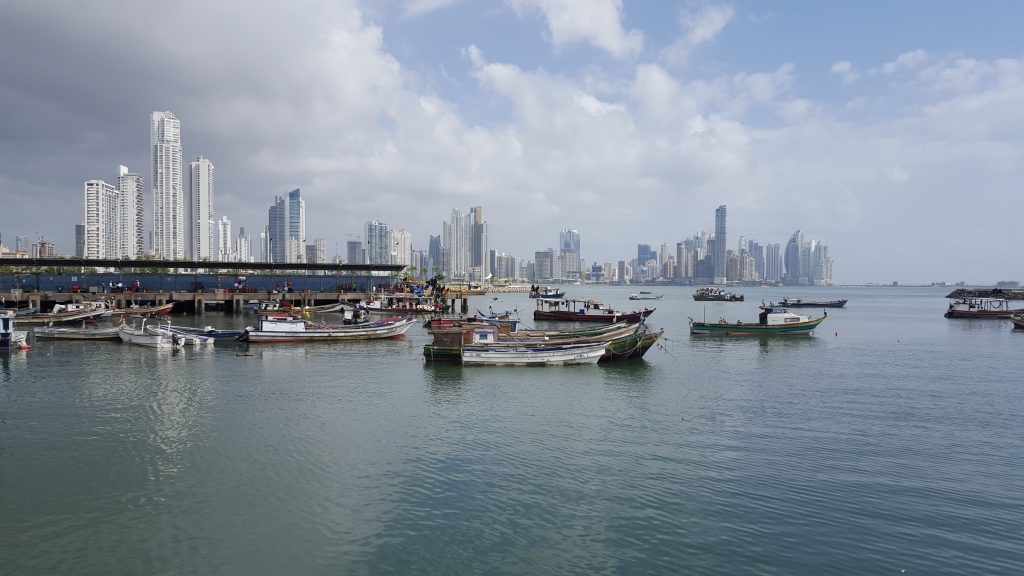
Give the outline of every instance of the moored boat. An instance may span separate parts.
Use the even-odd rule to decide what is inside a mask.
[[[830,308],[841,308],[845,306],[848,301],[847,299],[827,300],[828,301],[814,300],[806,300],[799,298],[794,298],[784,297],[777,305],[788,308],[793,307]]]
[[[52,311],[48,313],[37,313],[26,317],[14,316],[15,323],[25,325],[44,325],[80,322],[88,320],[97,320],[105,315],[109,315],[109,311],[89,308],[87,309],[65,310],[61,305],[55,306],[56,311]]]
[[[499,348],[488,346],[472,346],[462,347],[461,360],[463,365],[517,366],[546,366],[588,364],[596,364],[604,352],[606,344],[602,342],[594,343],[545,346]]]
[[[624,312],[613,309],[600,302],[592,300],[550,299],[538,298],[534,317],[534,321],[560,321],[610,323],[620,322],[637,323],[649,316],[656,310],[652,308],[645,308],[639,311]]]
[[[1010,319],[1013,325],[1014,329],[1019,329],[1024,330],[1024,314],[1020,313],[1015,313],[1010,315]]]
[[[393,338],[403,335],[416,320],[408,317],[391,318],[380,321],[346,325],[325,325],[283,315],[262,317],[257,326],[247,327],[239,339],[251,343],[272,343],[363,340]]]
[[[640,291],[640,292],[628,295],[629,300],[657,300],[661,299],[663,295],[656,295],[648,291]]]
[[[717,287],[702,287],[693,293],[693,299],[697,301],[713,301],[736,302],[740,302],[744,301],[744,295],[729,292]]]
[[[28,345],[26,344],[27,332],[14,330],[14,320],[16,316],[14,310],[4,309],[0,309],[0,350],[10,350],[27,349]]]
[[[1008,300],[1004,298],[983,298],[967,297],[957,299],[950,303],[944,315],[947,318],[1009,318],[1014,314],[1024,314],[1024,309],[1011,309]]]
[[[663,335],[664,329],[653,331],[643,324],[636,332],[608,342],[604,353],[598,362],[616,362],[625,360],[642,358],[646,353]]]
[[[51,326],[42,326],[34,327],[33,334],[36,338],[73,340],[120,340],[119,330],[119,326],[88,327],[83,324],[83,327]]]
[[[233,330],[219,329],[212,326],[197,327],[179,326],[173,325],[169,327],[174,331],[183,334],[213,338],[215,340],[225,340],[229,339],[234,340],[241,336],[243,330]]]
[[[126,343],[161,349],[182,348],[184,343],[176,336],[168,331],[159,329],[169,327],[169,321],[162,318],[153,318],[146,316],[133,316],[129,318],[123,318],[122,323],[119,327],[119,338]],[[129,325],[128,320],[132,320]]]
[[[164,316],[170,314],[173,310],[174,302],[157,305],[142,305],[134,303],[124,308],[114,308],[112,311],[113,317],[156,316]]]
[[[691,334],[746,335],[804,335],[811,334],[818,325],[827,317],[827,313],[817,318],[795,314],[784,308],[775,306],[764,306],[759,314],[758,321],[754,323],[746,323],[739,321],[734,323],[726,322],[723,318],[718,322],[709,322],[689,320]]]
[[[531,285],[529,293],[529,298],[564,298],[565,294],[565,291],[554,287],[534,285]]]

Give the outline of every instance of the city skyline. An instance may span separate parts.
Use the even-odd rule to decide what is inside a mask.
[[[588,263],[627,260],[636,243],[670,244],[708,227],[708,216],[719,205],[730,206],[730,234],[785,244],[795,230],[827,242],[837,265],[836,283],[957,281],[989,282],[1020,277],[1020,259],[1008,237],[1024,204],[1018,190],[1024,171],[1023,123],[1024,66],[1013,25],[1024,13],[1019,2],[994,2],[977,9],[949,2],[941,11],[924,2],[764,7],[757,2],[649,3],[596,0],[576,6],[547,0],[511,0],[493,5],[467,1],[358,3],[341,0],[289,12],[261,2],[218,6],[193,23],[194,6],[94,5],[12,2],[0,6],[0,86],[0,192],[11,209],[0,213],[2,237],[44,236],[64,254],[75,252],[84,181],[97,178],[113,184],[110,166],[125,165],[144,175],[147,194],[158,183],[140,119],[154,110],[174,111],[189,159],[201,152],[217,164],[215,221],[223,216],[259,235],[270,198],[299,187],[310,206],[309,229],[326,235],[327,254],[345,254],[347,235],[359,235],[368,220],[408,230],[415,250],[425,250],[451,206],[485,206],[489,214],[488,245],[522,260],[557,243],[560,229],[579,230]],[[178,250],[171,221],[152,233],[161,250]],[[967,196],[983,200],[985,218],[965,218]],[[189,28],[189,49],[176,50],[179,29]],[[282,30],[271,38],[257,32],[269,27]],[[247,26],[233,26],[242,13]]]

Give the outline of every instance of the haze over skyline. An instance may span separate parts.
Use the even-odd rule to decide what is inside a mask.
[[[307,2],[297,6],[257,2],[198,3],[30,2],[0,0],[0,231],[9,245],[15,234],[44,234],[63,253],[74,252],[73,226],[82,220],[82,185],[87,179],[114,179],[119,165],[149,175],[149,116],[155,110],[171,110],[181,121],[183,158],[204,155],[217,166],[215,213],[251,230],[261,230],[274,197],[300,187],[308,208],[307,235],[327,237],[330,256],[371,219],[411,231],[415,248],[422,250],[453,208],[484,207],[492,248],[523,258],[557,244],[560,229],[579,229],[585,261],[628,260],[639,242],[658,246],[714,229],[714,209],[728,204],[730,249],[742,235],[762,243],[783,243],[796,229],[829,245],[837,283],[1020,280],[1023,260],[1014,233],[1024,206],[1024,56],[1019,39],[1024,3],[872,2],[850,5],[738,2],[619,2],[615,0],[444,0]],[[145,179],[147,215],[152,208],[151,182]]]

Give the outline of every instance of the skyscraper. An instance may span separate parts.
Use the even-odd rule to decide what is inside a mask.
[[[218,237],[217,260],[222,261],[233,261],[235,258],[232,249],[232,241],[231,220],[227,216],[223,216],[217,223]]]
[[[466,219],[459,209],[453,209],[451,215],[450,222],[443,223],[443,245],[445,256],[443,265],[444,275],[454,279],[467,279],[469,252],[467,245]]]
[[[389,227],[386,223],[375,221],[367,221],[365,229],[366,253],[366,259],[368,264],[392,264],[392,256],[391,235]]]
[[[117,188],[101,180],[89,180],[84,183],[84,217],[85,225],[84,258],[91,259],[108,258],[113,259],[120,258],[122,209],[120,194]]]
[[[302,262],[305,257],[305,206],[299,188],[289,191],[287,197],[276,197],[268,212],[268,223],[267,232],[268,252],[271,262],[290,263]]]
[[[560,244],[559,254],[562,264],[562,277],[578,279],[580,275],[580,236],[578,231],[573,229],[563,229],[560,233]]]
[[[726,255],[727,245],[726,222],[727,210],[725,205],[720,205],[715,212],[715,248],[712,259],[713,265],[713,284],[723,284],[726,282],[727,272],[726,268],[727,264]]]
[[[144,241],[144,184],[142,175],[129,172],[126,166],[119,166],[118,186],[122,208],[121,241],[122,245],[121,252],[121,257],[136,258],[145,252]]]
[[[186,234],[184,212],[184,197],[182,187],[182,157],[179,120],[170,112],[153,112],[151,118],[153,217],[154,248],[158,257],[166,259],[183,259],[185,255],[185,242]]]
[[[392,237],[392,245],[393,263],[407,266],[412,264],[412,246],[411,233],[404,228],[393,232]]]
[[[783,284],[788,285],[797,285],[801,283],[800,279],[803,274],[801,268],[801,246],[803,242],[801,231],[797,229],[791,237],[786,246],[783,258],[785,270],[782,279]]]
[[[349,240],[346,244],[346,262],[350,264],[365,264],[365,255],[362,242],[358,240]]]
[[[490,274],[488,257],[488,237],[487,222],[483,219],[482,206],[470,207],[467,229],[469,237],[467,245],[469,253],[468,267],[475,270],[479,281],[485,278]]]
[[[239,233],[237,239],[235,251],[237,261],[242,262],[248,262],[252,261],[251,238],[244,227],[239,227]]]
[[[188,216],[189,236],[189,255],[194,261],[211,260],[220,250],[215,243],[216,231],[214,220],[214,166],[210,160],[198,155],[190,164]],[[230,239],[230,234],[221,240]],[[226,252],[230,253],[230,243]]]

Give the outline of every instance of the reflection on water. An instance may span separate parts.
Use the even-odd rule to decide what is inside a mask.
[[[27,365],[27,359],[28,351],[20,350],[2,350],[0,353],[0,372],[3,376],[5,381],[12,379],[12,371],[18,371],[24,369]]]
[[[463,368],[460,364],[452,363],[441,363],[423,362],[422,376],[428,385],[431,398],[434,402],[445,403],[459,402],[463,399],[465,391],[465,385]]]

